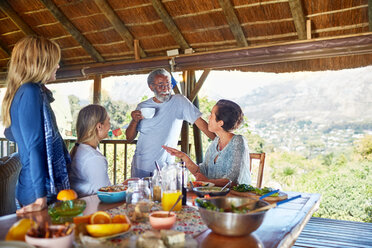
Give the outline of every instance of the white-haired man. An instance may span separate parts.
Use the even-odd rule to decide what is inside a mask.
[[[134,140],[138,132],[140,133],[132,163],[132,177],[139,177],[141,178],[150,176],[155,167],[155,160],[161,166],[174,162],[174,158],[162,148],[162,145],[173,147],[177,146],[178,140],[182,126],[184,120],[192,124],[194,124],[212,140],[215,138],[215,134],[208,130],[208,125],[205,120],[201,118],[201,112],[185,97],[179,94],[175,95],[171,95],[171,74],[164,69],[158,69],[151,72],[148,77],[147,82],[149,87],[154,93],[154,97],[138,104],[137,108],[131,114],[132,120],[126,130],[126,138],[130,141]],[[142,108],[155,108],[155,114],[153,118],[145,119],[140,110]]]

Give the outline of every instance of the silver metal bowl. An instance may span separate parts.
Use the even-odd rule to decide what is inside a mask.
[[[200,206],[198,206],[200,214],[203,220],[210,229],[214,232],[221,235],[232,236],[240,236],[247,235],[255,231],[262,223],[265,217],[266,211],[259,212],[250,214],[250,213],[241,214],[243,213],[220,212],[206,209]],[[234,204],[234,206],[240,206],[244,204],[249,203],[248,208],[253,210],[253,209],[269,205],[267,202],[250,198],[230,197],[213,197],[208,199],[199,198],[204,201],[209,201],[219,208],[225,208],[223,209],[231,208],[231,204]]]

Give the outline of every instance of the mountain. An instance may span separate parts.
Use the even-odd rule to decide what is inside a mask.
[[[270,78],[266,76],[262,76],[262,81],[267,80],[265,84],[256,83],[257,86],[244,94],[244,85],[235,86],[234,81],[224,86],[242,90],[236,90],[237,97],[230,95],[230,99],[236,101],[242,108],[249,120],[258,121],[276,121],[292,119],[297,120],[308,120],[319,123],[357,122],[364,121],[372,121],[372,67],[366,67],[357,69],[338,71],[314,72],[309,72],[278,74],[270,75]],[[204,94],[213,99],[217,100],[223,98],[224,92],[223,88],[219,90],[211,89],[212,94],[208,95],[208,89],[204,89]],[[213,85],[209,85],[205,88],[211,88]],[[250,81],[247,76],[245,80]]]

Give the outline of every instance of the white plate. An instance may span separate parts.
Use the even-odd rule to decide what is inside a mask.
[[[128,239],[123,240],[121,244],[123,246],[121,247],[131,248],[135,248],[137,247],[136,244],[138,237],[138,236],[133,235],[135,236],[132,236]],[[180,248],[197,248],[198,246],[198,244],[196,240],[192,238],[188,238],[186,237],[185,243],[182,245],[175,246],[175,247]]]
[[[17,241],[0,241],[0,247],[5,248],[35,248],[35,246],[30,245],[25,242]]]

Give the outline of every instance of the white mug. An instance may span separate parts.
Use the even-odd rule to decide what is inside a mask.
[[[148,119],[152,118],[155,114],[155,108],[141,108],[140,110],[142,114],[144,117],[144,118]]]

